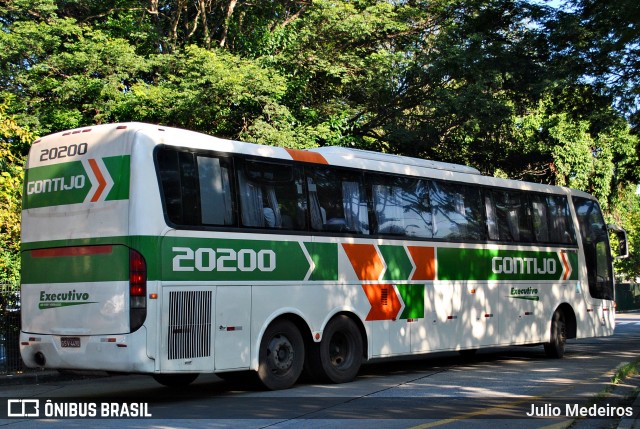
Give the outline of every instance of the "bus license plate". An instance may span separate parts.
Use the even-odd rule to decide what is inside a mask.
[[[81,347],[80,337],[62,337],[61,340],[61,347],[66,348],[77,348]]]

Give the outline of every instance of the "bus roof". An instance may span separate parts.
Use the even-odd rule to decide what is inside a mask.
[[[589,194],[571,189],[549,185],[485,176],[477,169],[469,166],[351,148],[334,146],[305,149],[290,149],[226,139],[184,129],[144,123],[131,122],[97,125],[64,131],[41,138],[34,143],[62,137],[88,133],[95,138],[99,135],[103,136],[117,130],[121,132],[141,132],[151,138],[154,144],[165,144],[173,146],[187,146],[191,148],[241,154],[247,155],[325,164],[383,172],[385,171],[418,176],[425,174],[438,178],[508,188],[515,186],[520,189],[534,190],[539,192],[566,193],[592,198]],[[179,133],[182,138],[176,138]]]
[[[318,153],[326,157],[326,155],[340,157],[346,160],[353,159],[359,159],[371,161],[391,163],[417,167],[435,169],[461,173],[481,175],[481,172],[475,168],[469,166],[410,157],[406,156],[383,153],[359,149],[348,148],[335,146],[330,146],[311,149],[307,151]]]

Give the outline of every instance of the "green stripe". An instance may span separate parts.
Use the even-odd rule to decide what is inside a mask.
[[[557,252],[517,251],[512,250],[480,249],[437,248],[438,280],[560,280],[563,273],[563,264]],[[576,253],[566,253],[569,262],[572,270],[569,280],[578,280],[578,259]]]
[[[309,271],[310,265],[304,250],[308,252],[314,265],[309,281],[339,281],[338,244],[290,241],[255,240],[140,236],[121,236],[40,242],[22,243],[23,257],[23,282],[52,281],[49,272],[54,273],[60,278],[66,275],[65,269],[56,264],[48,264],[42,261],[34,261],[26,251],[35,249],[106,244],[125,246],[140,251],[146,260],[149,280],[267,281],[302,281]],[[562,265],[557,252],[548,252],[445,248],[437,248],[438,280],[558,280],[562,273]],[[176,252],[171,251],[173,247],[187,247],[195,253],[197,249],[231,249],[237,253],[244,248],[256,252],[270,249],[276,257],[276,268],[267,272],[260,271],[244,272],[239,270],[224,272],[198,272],[191,261],[187,266],[194,266],[194,271],[173,272],[172,267]],[[386,280],[407,280],[410,274],[409,261],[403,246],[378,246],[387,264]],[[522,258],[524,263],[516,262],[519,270],[523,267],[522,273],[493,273],[492,262],[494,257],[503,258]],[[112,274],[109,265],[115,261],[105,261],[96,265],[98,274],[92,274],[93,269],[84,266],[78,267],[87,270],[71,276],[75,278],[104,278]],[[544,260],[553,259],[557,271],[552,274],[537,274],[533,272],[535,258],[538,267],[543,267]],[[566,255],[572,267],[571,280],[578,280],[578,254],[569,251]],[[116,278],[127,278],[122,271]],[[246,259],[252,257],[245,252]]]
[[[425,290],[425,285],[421,284],[400,284],[396,285],[405,305],[402,314],[400,315],[400,319],[416,319],[425,317],[425,308],[424,306],[425,302],[424,298]]]
[[[114,182],[114,185],[107,196],[105,201],[118,200],[124,200],[129,199],[130,179],[130,155],[124,155],[122,156],[116,156],[103,158],[103,161],[110,175]]]
[[[404,246],[378,245],[378,247],[383,257],[387,267],[386,271],[383,276],[383,280],[408,280],[413,270],[413,265],[404,247]]]
[[[305,242],[304,245],[310,254],[315,266],[309,280],[316,281],[338,281],[338,245],[335,243],[315,243]]]

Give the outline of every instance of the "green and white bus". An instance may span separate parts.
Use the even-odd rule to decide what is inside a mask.
[[[338,147],[296,150],[232,141],[174,128],[136,123],[125,123],[82,128],[42,137],[30,149],[25,175],[22,227],[22,326],[20,346],[24,363],[33,367],[151,374],[164,385],[188,384],[203,372],[227,377],[253,370],[268,389],[292,387],[304,370],[317,379],[337,383],[352,381],[366,359],[413,355],[439,351],[471,351],[490,346],[542,344],[550,357],[563,356],[566,339],[612,335],[615,323],[612,261],[607,228],[596,199],[586,193],[565,188],[488,177],[471,167]]]

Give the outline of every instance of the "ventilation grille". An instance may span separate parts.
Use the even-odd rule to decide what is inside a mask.
[[[183,359],[203,357],[212,355],[211,354],[212,291],[176,291],[170,293],[169,306],[170,304],[169,319],[168,344],[168,359]]]

